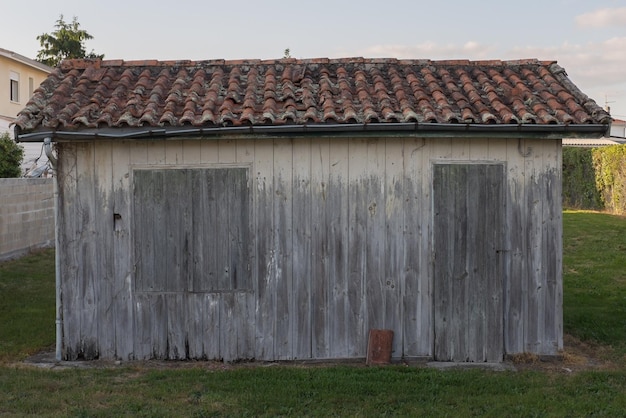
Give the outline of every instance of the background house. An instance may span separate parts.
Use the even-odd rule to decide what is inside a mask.
[[[13,130],[10,126],[15,120],[18,113],[30,99],[34,91],[52,70],[52,68],[14,52],[0,48],[0,81],[0,132],[7,132],[13,137]],[[27,170],[33,164],[33,160],[41,155],[40,162],[44,163],[47,159],[46,155],[41,153],[41,144],[22,144],[25,151],[22,169]]]
[[[59,316],[62,321],[62,354],[65,359],[86,358],[254,359],[261,360],[349,358],[365,357],[368,329],[393,329],[393,357],[462,361],[500,361],[506,355],[527,352],[543,355],[556,355],[562,344],[561,137],[599,137],[608,133],[611,116],[575,87],[556,63],[539,61],[438,61],[359,58],[330,60],[212,61],[137,62],[76,60],[64,62],[42,85],[16,121],[16,136],[21,141],[53,140],[58,157]]]
[[[613,119],[611,125],[610,132],[606,135],[600,138],[563,138],[563,146],[588,147],[590,148],[595,147],[600,147],[604,146],[626,144],[626,121],[618,119]]]

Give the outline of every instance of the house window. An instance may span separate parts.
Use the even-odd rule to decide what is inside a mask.
[[[10,100],[13,102],[19,102],[19,74],[15,72],[11,71],[10,74]]]
[[[29,98],[32,97],[34,90],[34,79],[31,77],[29,77]]]

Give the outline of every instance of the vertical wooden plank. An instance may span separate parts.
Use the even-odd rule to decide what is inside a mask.
[[[115,327],[115,350],[117,358],[125,360],[130,360],[134,353],[133,340],[134,329],[133,310],[133,299],[134,295],[133,286],[133,249],[131,243],[131,225],[132,211],[131,204],[130,165],[131,147],[128,142],[116,143],[112,148],[111,153],[113,164],[113,170],[111,174],[113,185],[113,241],[114,245],[112,251],[114,280],[112,289],[114,297]]]
[[[133,141],[129,143],[130,149],[130,160],[133,165],[143,165],[147,164],[148,160],[148,143],[144,141]]]
[[[229,269],[231,263],[230,256],[230,243],[231,239],[230,234],[229,220],[231,216],[229,206],[230,200],[228,197],[231,193],[231,186],[228,182],[228,174],[227,170],[221,169],[213,169],[213,177],[214,181],[213,186],[215,190],[215,216],[216,234],[213,238],[207,237],[203,238],[213,241],[216,248],[215,256],[216,270],[217,289],[222,290],[231,289],[231,275]]]
[[[190,210],[191,223],[193,226],[193,232],[191,236],[191,246],[193,249],[193,255],[190,268],[191,270],[188,287],[189,292],[200,292],[203,288],[203,282],[208,275],[204,265],[204,259],[210,257],[206,249],[206,241],[210,241],[211,234],[207,234],[205,229],[208,215],[206,207],[208,198],[207,193],[207,189],[206,170],[201,170],[191,170],[190,177],[191,189],[196,198],[191,199]],[[188,303],[193,304],[192,300],[200,303],[202,298],[190,298]],[[202,326],[202,323],[194,324],[194,330],[196,326]],[[190,312],[196,312],[194,308],[190,307]]]
[[[486,218],[484,222],[499,226],[488,231],[492,233],[501,229],[501,234],[492,236],[493,247],[487,249],[495,254],[491,263],[492,273],[488,276],[492,281],[486,284],[491,293],[491,302],[487,304],[486,338],[489,342],[488,347],[492,349],[485,354],[488,361],[501,361],[506,350],[505,335],[508,331],[505,330],[505,306],[506,294],[510,280],[511,248],[508,239],[510,225],[507,220],[510,212],[506,200],[506,191],[509,186],[508,164],[510,147],[510,140],[490,138],[488,146],[488,158],[495,163],[487,166],[489,182],[488,199],[498,205],[499,210],[494,212],[493,218]],[[500,281],[495,283],[496,278]]]
[[[209,169],[196,171],[192,175],[192,189],[196,197],[192,201],[192,223],[195,231],[192,239],[194,251],[193,268],[191,288],[194,292],[219,290],[219,264],[217,256],[218,247],[224,245],[218,236],[218,224],[223,221],[219,218],[219,207],[221,202],[218,202],[216,177],[217,170]]]
[[[504,246],[504,223],[505,215],[504,188],[506,183],[504,165],[500,164],[490,164],[485,167],[487,171],[487,191],[486,202],[492,202],[493,210],[483,210],[483,218],[482,222],[485,226],[487,239],[483,240],[487,254],[485,260],[488,265],[487,273],[486,291],[482,298],[486,306],[484,323],[485,335],[485,341],[484,360],[491,362],[501,362],[504,354],[503,305],[503,281],[505,276],[503,272],[504,258],[506,252]]]
[[[256,358],[260,360],[271,360],[275,359],[274,350],[275,311],[276,297],[276,255],[274,247],[274,227],[273,206],[274,192],[273,181],[274,147],[264,141],[261,143],[257,142],[255,148],[255,166],[254,170],[255,178],[254,186],[256,218],[255,233],[257,245],[256,269],[257,273],[256,281],[257,301]]]
[[[383,261],[386,257],[385,250],[386,233],[385,228],[385,151],[386,139],[382,138],[367,141],[367,165],[366,188],[367,202],[366,241],[362,244],[366,246],[365,300],[366,308],[365,330],[383,328],[385,323],[384,313],[386,309],[385,290],[385,274]]]
[[[542,141],[542,147],[543,163],[544,171],[542,183],[545,188],[543,211],[543,243],[544,247],[543,256],[545,291],[544,323],[541,353],[553,355],[557,353],[562,347],[561,303],[562,299],[561,291],[562,275],[562,220],[561,177],[562,163],[561,153],[562,148],[558,141]]]
[[[455,185],[451,177],[453,173],[440,164],[434,164],[433,169],[433,213],[434,257],[435,261],[434,266],[434,313],[434,359],[446,361],[452,359],[448,343],[452,337],[453,328],[449,323],[452,317],[453,302],[450,297],[452,293],[451,283],[453,252],[453,245],[445,245],[454,242],[454,223],[448,221],[454,214],[454,208],[450,207],[450,193]],[[449,224],[449,228],[444,227]]]
[[[235,311],[237,330],[236,353],[236,358],[243,360],[254,358],[255,340],[254,312],[255,300],[254,294],[250,291],[238,291],[233,293],[235,300]]]
[[[449,156],[450,156],[450,159],[459,161],[460,160],[469,160],[471,157],[471,153],[472,149],[475,149],[476,139],[474,138],[454,138],[450,143],[451,148]]]
[[[463,192],[466,199],[464,211],[460,213],[465,216],[466,226],[462,234],[467,236],[467,247],[461,250],[466,259],[464,274],[468,274],[464,280],[464,293],[462,299],[466,306],[465,325],[461,324],[467,345],[461,348],[460,353],[467,354],[467,358],[459,358],[458,361],[485,361],[485,349],[487,345],[485,323],[487,308],[485,304],[485,295],[489,290],[487,283],[489,279],[489,274],[493,274],[490,264],[495,260],[495,256],[487,254],[485,247],[489,245],[489,230],[493,230],[498,227],[492,223],[496,214],[492,209],[494,205],[489,199],[485,164],[472,164],[467,167],[465,178],[467,179],[466,186]]]
[[[254,341],[254,327],[250,320],[253,313],[254,297],[250,291],[237,291],[235,292],[227,292],[221,293],[220,316],[220,351],[223,361],[227,362],[240,359],[249,359],[253,357]]]
[[[147,320],[143,325],[149,325],[150,342],[151,346],[150,354],[150,358],[160,359],[164,359],[168,358],[168,325],[167,304],[166,295],[159,293],[146,293],[148,307],[146,307],[149,312]]]
[[[207,359],[203,344],[205,336],[204,323],[206,314],[205,307],[205,293],[198,293],[190,292],[185,295],[187,301],[186,305],[185,320],[185,332],[187,336],[188,350],[188,355],[190,359]]]
[[[254,149],[255,139],[237,139],[235,144],[236,150],[236,163],[243,163],[251,165],[254,163]]]
[[[192,166],[200,164],[201,160],[201,140],[186,140],[182,142],[182,161],[184,165],[188,166]]]
[[[113,175],[112,143],[108,141],[95,144],[94,168],[95,172],[94,180],[95,200],[95,206],[98,212],[95,218],[96,232],[99,248],[99,256],[92,259],[95,269],[98,298],[97,312],[98,332],[98,342],[100,354],[103,358],[111,359],[116,357],[116,308],[117,300],[121,295],[114,291],[118,278],[115,269],[116,259],[114,255],[116,247],[114,243],[114,214]]]
[[[229,362],[237,358],[237,328],[236,324],[239,320],[236,316],[237,313],[235,295],[231,292],[223,292],[221,294],[219,331],[220,329],[220,354],[224,362]]]
[[[247,224],[248,228],[246,232],[247,236],[247,246],[245,249],[249,258],[246,265],[248,282],[246,286],[247,290],[238,296],[243,299],[240,306],[243,323],[240,327],[240,335],[243,334],[240,338],[241,344],[238,349],[240,357],[244,359],[251,359],[256,357],[256,321],[257,309],[256,311],[258,279],[256,261],[258,258],[256,240],[256,218],[254,184],[256,173],[254,165],[255,157],[254,139],[239,139],[236,143],[236,161],[240,164],[244,163],[248,166],[246,190],[246,201],[249,206],[247,210],[248,215]]]
[[[385,193],[384,212],[385,230],[384,253],[384,281],[383,285],[384,297],[383,328],[394,330],[391,357],[402,357],[404,354],[402,350],[403,332],[402,320],[403,316],[402,290],[404,289],[404,270],[405,260],[404,244],[408,236],[404,231],[405,219],[404,188],[405,184],[404,163],[403,155],[404,151],[404,139],[389,138],[386,142],[385,153],[385,182],[384,187]]]
[[[476,162],[477,161],[484,161],[489,159],[489,139],[485,138],[471,138],[471,146],[469,152],[469,156],[468,160]],[[456,143],[456,139],[454,139],[452,143]]]
[[[214,139],[208,139],[202,141],[201,146],[201,150],[200,157],[202,163],[215,163],[219,161],[219,154],[218,141]]]
[[[192,195],[188,183],[189,177],[187,169],[164,170],[165,176],[164,181],[165,187],[163,199],[165,207],[164,224],[155,224],[166,229],[167,245],[167,251],[158,255],[166,259],[167,265],[166,290],[177,292],[187,290],[187,274],[189,247],[190,243],[188,239],[189,231],[189,207]]]
[[[227,192],[228,211],[229,245],[229,255],[230,263],[229,267],[230,281],[230,285],[229,289],[251,289],[250,266],[250,253],[249,249],[250,241],[250,205],[249,172],[247,168],[224,169],[227,173],[228,193]]]
[[[367,142],[361,138],[349,141],[348,196],[349,205],[348,220],[349,229],[348,236],[348,260],[349,276],[347,293],[348,313],[346,324],[347,331],[348,357],[364,357],[366,353],[366,306],[364,302],[366,272],[367,227],[368,207],[367,190],[369,186],[367,167]]]
[[[75,360],[78,355],[80,337],[79,292],[79,282],[81,278],[78,274],[78,250],[81,244],[78,239],[77,222],[77,172],[76,159],[79,154],[78,144],[61,143],[57,145],[59,158],[57,172],[59,208],[57,230],[59,237],[59,259],[60,263],[62,315],[63,319],[62,328],[63,347],[62,352],[64,360]]]
[[[147,226],[152,222],[150,211],[143,209],[146,207],[152,209],[151,198],[154,192],[154,183],[152,180],[152,172],[145,170],[136,170],[133,174],[133,232],[134,236],[133,243],[135,258],[135,291],[142,291],[154,290],[154,280],[150,280],[149,278],[155,279],[154,266],[154,249],[153,230]]]
[[[218,141],[218,161],[221,163],[233,163],[237,161],[236,140],[232,139],[228,139],[220,138]]]
[[[149,202],[151,211],[146,210],[149,208],[142,208],[142,212],[149,216],[144,220],[145,224],[141,227],[153,233],[150,242],[152,247],[148,249],[147,259],[151,259],[152,276],[145,276],[152,279],[151,291],[164,291],[168,290],[167,280],[168,268],[167,254],[169,249],[167,231],[171,228],[167,226],[167,207],[165,198],[167,194],[165,174],[163,170],[149,170],[148,173],[151,182],[150,187],[146,192],[151,194],[145,196],[145,201]],[[147,238],[149,238],[150,232],[146,232]],[[162,227],[154,228],[155,224]],[[143,264],[145,269],[147,264]]]
[[[330,304],[328,313],[330,320],[330,356],[334,358],[347,358],[350,352],[349,333],[349,311],[348,294],[349,282],[348,257],[349,253],[348,212],[349,204],[348,200],[349,164],[349,139],[342,139],[336,138],[329,142],[329,174],[327,198],[328,246],[329,259],[328,272],[329,278]]]
[[[450,198],[453,203],[454,213],[447,221],[454,225],[453,239],[449,244],[453,249],[447,262],[452,264],[449,280],[453,313],[448,322],[451,329],[451,359],[455,361],[466,361],[470,360],[472,340],[482,341],[482,330],[479,323],[474,325],[473,317],[480,318],[484,308],[482,301],[472,299],[473,295],[469,290],[475,290],[479,294],[483,278],[477,274],[479,270],[477,266],[482,260],[475,259],[483,255],[480,249],[468,248],[475,243],[474,239],[480,232],[470,229],[478,223],[471,218],[468,203],[476,203],[480,200],[480,196],[476,199],[470,199],[470,192],[472,196],[479,185],[466,165],[454,164],[447,167],[451,169],[453,180],[450,185]]]
[[[439,139],[422,139],[421,154],[421,167],[417,174],[421,172],[421,183],[418,188],[420,195],[420,215],[419,222],[420,228],[419,253],[421,257],[418,269],[419,314],[418,325],[418,352],[429,356],[434,354],[434,331],[435,327],[433,314],[434,310],[434,272],[433,221],[434,215],[432,211],[433,175],[432,162],[434,158],[434,144]]]
[[[140,229],[140,222],[137,218],[137,213],[143,201],[139,198],[136,188],[136,172],[131,165],[129,169],[129,177],[130,209],[132,218],[129,218],[130,240],[129,245],[132,252],[132,281],[129,285],[133,293],[132,304],[132,325],[128,325],[133,328],[132,339],[133,352],[132,357],[137,360],[149,359],[152,355],[152,338],[150,318],[150,306],[148,297],[144,294],[136,292],[143,287],[142,281],[144,258],[143,249],[147,242],[151,241],[152,234],[150,230],[150,241],[146,235],[147,231]],[[147,165],[148,158],[147,143],[142,141],[134,141],[129,144],[129,158],[133,165]],[[153,267],[152,262],[146,264]],[[115,331],[122,330],[119,326]]]
[[[163,165],[166,161],[166,141],[155,141],[157,140],[146,143],[146,163],[153,165]]]
[[[512,139],[507,142],[507,167],[508,171],[506,216],[506,255],[505,262],[504,303],[505,321],[504,325],[505,335],[505,352],[511,354],[525,352],[524,338],[526,326],[525,322],[526,284],[526,265],[524,259],[527,236],[524,232],[526,225],[525,169],[524,157],[520,149],[526,149],[522,140]]]
[[[139,292],[134,295],[134,344],[134,358],[137,360],[145,360],[153,357],[153,342],[152,323],[153,319],[152,314],[151,299],[148,293]]]
[[[275,226],[274,231],[275,236],[274,243],[277,264],[276,275],[276,305],[275,344],[275,359],[292,359],[294,339],[292,324],[295,319],[294,313],[296,309],[295,301],[292,297],[293,292],[292,225],[293,182],[292,175],[292,139],[275,139],[274,144],[274,190],[275,194],[274,207]]]
[[[453,143],[452,139],[448,138],[435,138],[428,141],[429,145],[430,157],[432,160],[436,160],[451,159],[453,155]],[[474,144],[476,140],[472,139],[472,144]],[[470,148],[470,155],[474,147],[473,145],[471,150]]]
[[[167,328],[167,358],[171,360],[180,360],[188,358],[188,342],[186,332],[188,318],[185,316],[188,311],[186,304],[186,295],[181,292],[164,294],[165,301]]]
[[[204,315],[202,319],[202,331],[201,335],[202,339],[203,351],[205,357],[210,360],[218,360],[222,358],[220,351],[221,342],[220,341],[220,317],[221,293],[202,293],[198,295],[203,299],[203,305],[202,310]]]
[[[135,309],[134,321],[135,337],[134,346],[135,350],[134,357],[137,359],[165,359],[168,355],[167,337],[168,323],[165,296],[162,294],[150,292],[138,292],[134,295]]]
[[[310,202],[311,210],[311,236],[312,258],[310,267],[312,284],[311,285],[312,353],[313,358],[330,358],[330,329],[333,318],[329,317],[329,303],[330,295],[328,238],[329,234],[327,204],[328,206],[329,179],[330,139],[317,139],[312,142],[311,151],[311,187],[312,197]],[[296,275],[294,281],[299,280]]]
[[[420,291],[420,283],[428,280],[428,275],[419,275],[421,265],[425,263],[427,249],[422,246],[422,204],[422,170],[428,170],[428,164],[424,168],[423,159],[425,140],[417,139],[405,139],[403,151],[404,183],[402,188],[403,196],[404,228],[403,259],[400,288],[402,295],[402,352],[404,356],[409,357],[425,356],[429,354],[430,350],[420,350],[420,321],[428,321],[428,317],[423,319],[420,311],[423,296]],[[426,323],[426,327],[430,328],[430,323]]]
[[[183,160],[183,145],[182,141],[178,140],[167,140],[169,141],[164,141],[165,145],[165,165],[177,165],[182,164]]]
[[[301,359],[312,358],[312,330],[314,326],[312,316],[312,302],[315,283],[324,279],[312,271],[312,259],[313,255],[312,240],[312,229],[315,227],[319,228],[319,224],[313,225],[312,216],[312,202],[319,198],[319,185],[312,186],[312,152],[311,139],[299,139],[293,143],[293,274],[294,282],[293,289],[296,308],[294,312],[293,331],[295,339],[294,344],[294,359]]]
[[[527,222],[526,232],[527,236],[526,243],[526,270],[528,277],[526,292],[528,300],[525,315],[526,328],[525,343],[525,351],[532,353],[537,353],[540,347],[543,328],[543,308],[544,292],[541,274],[543,268],[542,264],[542,248],[541,243],[542,235],[542,218],[543,212],[542,201],[543,197],[541,179],[539,175],[542,165],[540,147],[540,142],[529,140],[527,144],[532,150],[531,155],[525,160],[526,182],[526,199]]]
[[[96,228],[95,198],[94,183],[95,166],[94,143],[88,142],[77,148],[78,152],[76,164],[78,177],[77,201],[78,211],[76,219],[77,225],[76,229],[79,234],[80,245],[78,259],[79,295],[79,314],[81,318],[80,335],[80,351],[85,359],[97,358],[99,354],[97,349],[98,327],[97,308],[98,298],[95,262],[97,255],[96,245],[97,241]]]

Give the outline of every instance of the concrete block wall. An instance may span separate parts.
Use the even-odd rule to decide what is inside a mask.
[[[0,178],[0,261],[20,256],[34,249],[39,248],[53,246],[55,241],[54,200],[54,189],[53,178],[37,178],[33,179],[21,178],[14,178],[8,179]]]

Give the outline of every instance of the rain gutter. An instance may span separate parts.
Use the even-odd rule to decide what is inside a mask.
[[[78,131],[59,130],[25,133],[16,132],[17,142],[40,142],[47,137],[57,140],[129,139],[188,136],[260,135],[287,135],[328,134],[326,135],[393,133],[412,134],[422,137],[438,137],[449,135],[474,137],[484,135],[492,135],[505,137],[552,137],[556,138],[571,137],[600,137],[609,135],[610,124],[578,124],[574,125],[558,124],[496,124],[492,125],[478,124],[403,123],[372,123],[368,124],[332,124],[270,125],[207,127],[188,127],[140,128],[124,128],[86,129]]]

